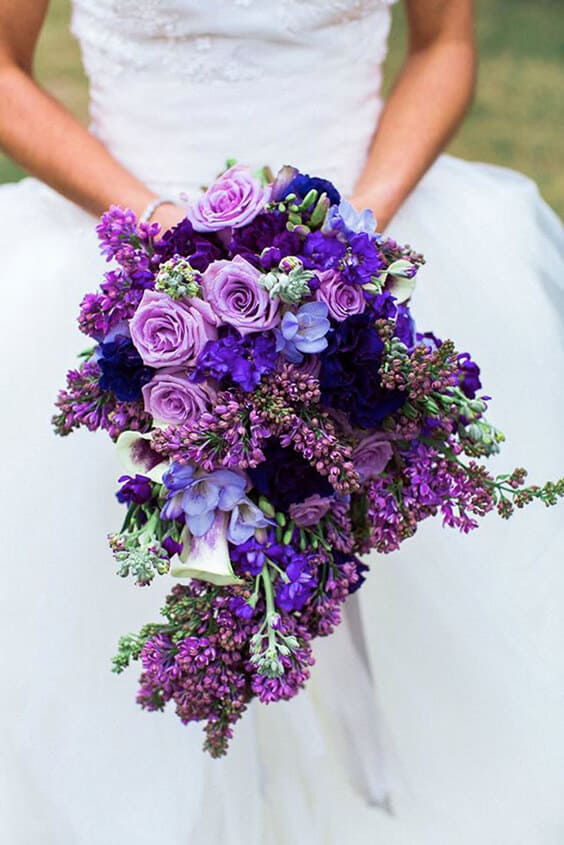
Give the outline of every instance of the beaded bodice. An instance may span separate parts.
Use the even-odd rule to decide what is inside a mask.
[[[228,156],[256,165],[267,163],[274,167],[289,160],[350,184],[361,164],[379,113],[380,67],[386,51],[391,0],[127,0],[74,0],[73,29],[81,44],[84,64],[90,80],[92,128],[123,162],[156,188],[194,191],[220,169]]]

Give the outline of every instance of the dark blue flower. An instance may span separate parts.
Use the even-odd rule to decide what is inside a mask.
[[[255,537],[252,537],[244,543],[230,546],[230,557],[236,574],[242,576],[250,576],[255,577],[260,574],[266,559],[266,545],[258,541]]]
[[[99,347],[99,356],[97,362],[102,372],[99,382],[101,388],[105,390],[111,390],[120,401],[134,401],[140,397],[143,385],[149,382],[154,372],[152,368],[145,366],[139,354],[135,348],[129,336],[117,334],[110,342],[101,343]]]
[[[256,490],[267,498],[278,510],[287,511],[290,505],[299,502],[317,493],[321,496],[331,495],[334,491],[328,479],[321,475],[299,454],[290,447],[282,447],[277,439],[271,438],[262,448],[266,460],[254,468],[249,468],[247,472]]]
[[[229,602],[229,608],[234,615],[240,618],[247,620],[251,619],[255,609],[241,596],[233,596]]]
[[[222,328],[219,339],[207,342],[198,358],[192,378],[197,383],[209,378],[217,379],[224,387],[234,383],[250,392],[257,387],[263,375],[275,369],[277,355],[275,335],[271,332],[255,333],[243,337],[233,327]]]
[[[176,541],[171,537],[168,537],[163,540],[162,545],[165,550],[168,554],[171,557],[182,552],[183,548],[183,544]]]
[[[298,173],[286,188],[285,196],[292,193],[296,194],[297,198],[303,199],[312,190],[316,190],[320,196],[324,192],[332,205],[338,205],[341,200],[339,192],[331,182],[325,179],[317,177],[312,177],[307,174]]]
[[[151,480],[147,477],[136,473],[135,477],[124,475],[117,480],[123,485],[115,495],[120,503],[132,503],[140,505],[146,503],[152,499],[152,487]]]
[[[345,412],[353,425],[365,428],[377,427],[387,416],[400,408],[405,402],[405,394],[400,391],[390,391],[382,387],[379,372],[384,348],[383,343],[372,323],[373,318],[367,313],[353,316],[335,326],[334,331],[328,336],[329,346],[320,356],[321,361],[320,382],[322,404]]]

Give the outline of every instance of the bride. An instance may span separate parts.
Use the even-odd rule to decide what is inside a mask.
[[[2,386],[4,571],[0,623],[3,667],[0,834],[10,845],[153,845],[333,843],[357,845],[560,845],[564,837],[563,525],[561,512],[532,508],[508,523],[487,521],[473,537],[459,537],[435,524],[424,524],[417,536],[389,558],[372,557],[372,573],[341,631],[318,648],[319,661],[308,690],[288,704],[250,709],[225,761],[205,760],[197,727],[182,727],[173,714],[147,715],[134,705],[135,674],[117,679],[108,669],[118,635],[157,615],[167,584],[141,590],[115,577],[104,538],[120,521],[119,508],[105,505],[119,469],[110,442],[81,432],[60,443],[48,429],[52,404],[69,362],[85,343],[74,327],[79,299],[98,284],[105,266],[96,249],[95,218],[113,202],[170,226],[183,216],[179,193],[194,195],[220,171],[228,155],[253,166],[291,164],[334,180],[359,208],[370,207],[398,240],[409,242],[428,257],[413,309],[421,328],[450,336],[481,359],[485,382],[495,398],[491,413],[509,438],[500,466],[527,463],[536,481],[559,475],[564,467],[564,330],[564,232],[529,180],[508,170],[439,155],[471,102],[475,68],[471,0],[407,0],[410,49],[387,104],[379,96],[390,18],[390,0],[74,0],[73,22],[91,84],[91,132],[85,130],[33,80],[31,60],[49,0],[0,0],[0,144],[36,178],[0,188]]]

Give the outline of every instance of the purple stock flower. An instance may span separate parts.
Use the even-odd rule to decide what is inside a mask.
[[[288,581],[280,577],[276,583],[275,600],[279,609],[289,613],[303,608],[317,586],[317,580],[315,576],[315,571],[308,557],[304,555],[294,555],[284,571]]]
[[[460,388],[468,399],[474,399],[478,391],[483,387],[480,379],[480,368],[471,358],[470,353],[460,353],[458,357]]]
[[[250,222],[265,207],[270,197],[270,189],[253,176],[249,168],[236,164],[220,176],[199,199],[187,206],[186,213],[195,230],[203,232],[217,231],[232,227],[242,226]]]
[[[347,253],[347,246],[335,237],[330,237],[324,234],[320,231],[316,231],[307,235],[301,250],[299,254],[303,261],[304,266],[309,269],[318,269],[322,270],[337,269]]]
[[[251,334],[242,337],[236,329],[226,327],[220,330],[221,336],[216,340],[209,341],[200,354],[196,363],[196,368],[192,375],[193,381],[200,382],[207,378],[213,378],[225,385],[235,383],[248,392],[254,390],[260,382],[263,375],[274,371],[277,357],[275,335],[270,332]]]
[[[188,219],[185,219],[163,235],[155,246],[155,251],[159,258],[161,264],[177,255],[189,257],[191,266],[203,274],[211,263],[226,256],[225,250],[217,236],[211,233],[207,234],[197,233]]]
[[[105,390],[111,390],[117,398],[123,401],[132,401],[138,398],[141,394],[142,387],[151,379],[154,371],[144,364],[140,356],[128,336],[117,334],[112,341],[100,344],[97,361],[101,371],[100,387]]]
[[[229,248],[232,256],[239,255],[255,266],[269,270],[276,266],[283,257],[297,254],[301,248],[302,240],[297,233],[288,231],[287,227],[288,217],[286,213],[275,210],[271,212],[259,214],[250,224],[233,230]]]
[[[115,495],[120,503],[133,503],[139,505],[145,504],[151,500],[152,496],[152,487],[151,480],[145,476],[137,474],[133,477],[124,474],[117,480],[123,485]]]
[[[324,302],[313,302],[302,305],[295,314],[289,310],[283,317],[280,329],[276,331],[277,339],[276,351],[282,351],[285,357],[293,363],[300,363],[303,359],[303,354],[316,354],[327,348],[327,342],[326,336],[332,326],[327,318],[328,308]]]
[[[234,569],[238,575],[248,575],[254,577],[260,574],[266,560],[266,545],[260,542],[253,536],[246,541],[240,544],[235,545],[230,548],[230,556]]]
[[[381,257],[373,238],[362,232],[352,236],[349,242],[349,250],[342,264],[341,271],[344,279],[350,283],[362,285],[369,283],[378,272],[384,268],[385,264]]]

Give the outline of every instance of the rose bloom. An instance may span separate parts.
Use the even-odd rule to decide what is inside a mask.
[[[307,527],[316,525],[329,509],[331,504],[331,499],[328,497],[323,497],[317,494],[313,494],[302,502],[290,505],[289,512],[291,519],[295,522],[298,527]]]
[[[366,307],[366,302],[361,287],[345,282],[335,270],[328,270],[317,273],[320,284],[316,292],[316,298],[327,305],[330,317],[341,322],[353,315],[363,313]]]
[[[264,207],[270,198],[270,186],[265,186],[255,178],[246,166],[236,165],[229,169],[216,180],[201,197],[187,206],[186,215],[195,230],[202,232],[216,231],[228,228],[241,227],[252,221]]]
[[[211,406],[215,393],[211,388],[203,384],[196,384],[188,380],[187,374],[184,370],[174,369],[163,369],[158,372],[149,383],[145,385],[142,391],[144,400],[145,410],[152,415],[156,421],[171,424],[184,424],[191,420],[198,419],[202,413],[211,410]]]
[[[361,482],[377,478],[385,469],[393,453],[392,447],[388,439],[383,439],[382,432],[377,432],[366,437],[357,445],[353,451],[352,457],[354,466],[359,474]]]
[[[232,261],[222,260],[212,263],[202,278],[202,287],[205,298],[221,321],[233,326],[243,335],[253,332],[270,330],[279,324],[280,301],[271,299],[268,293],[259,283],[260,275],[259,271],[242,257],[236,256]]]
[[[212,310],[208,304],[197,298],[184,302],[172,299],[167,294],[146,290],[139,306],[130,323],[130,330],[133,343],[146,364],[157,368],[174,367],[184,364],[194,363],[207,341],[217,338],[216,320]]]

